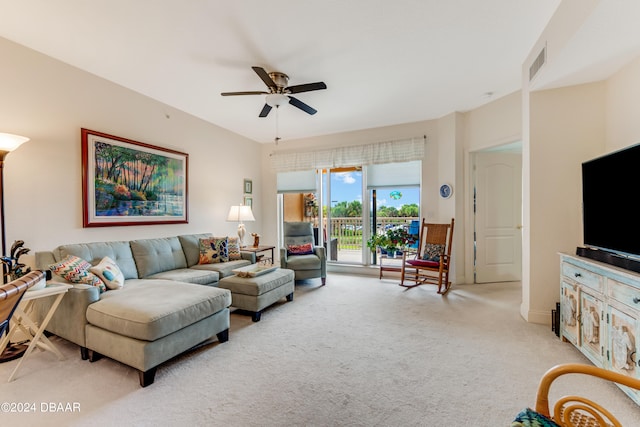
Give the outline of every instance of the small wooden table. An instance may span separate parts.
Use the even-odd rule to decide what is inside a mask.
[[[31,353],[36,346],[44,350],[50,351],[57,355],[59,360],[65,360],[63,355],[44,334],[45,329],[65,294],[72,285],[50,282],[44,289],[32,290],[26,292],[14,313],[11,320],[12,326],[9,333],[0,341],[0,354],[4,349],[12,337],[18,329],[24,333],[30,342],[27,349],[8,379],[8,382],[11,382],[24,361]],[[29,315],[32,311],[32,306],[36,299],[57,295],[48,312],[39,326]]]
[[[270,259],[272,264],[274,261],[274,254],[275,246],[261,246],[263,245],[255,247],[251,246],[248,246],[240,248],[241,251],[252,252],[256,254],[256,261],[259,261],[258,262],[262,260],[264,256],[262,256],[258,257],[258,253],[264,252],[271,251],[271,258],[264,258],[265,261]]]
[[[403,256],[401,255],[396,255],[395,257],[391,258],[386,255],[378,254],[379,272],[379,277],[381,280],[384,272],[401,272],[402,268]]]

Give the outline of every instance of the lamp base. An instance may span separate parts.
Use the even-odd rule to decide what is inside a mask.
[[[240,248],[245,247],[244,241],[244,238],[246,234],[246,229],[244,224],[242,223],[241,222],[238,226],[238,230],[237,230],[239,241],[239,246],[242,247]]]
[[[22,344],[11,343],[7,345],[7,346],[0,356],[0,363],[8,362],[16,359],[21,357],[26,352],[28,345]]]

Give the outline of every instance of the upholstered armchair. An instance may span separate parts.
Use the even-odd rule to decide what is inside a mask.
[[[301,280],[321,277],[322,285],[325,285],[326,279],[326,255],[324,247],[314,245],[314,237],[312,224],[307,222],[284,222],[284,247],[280,249],[280,263],[282,268],[290,269],[294,271],[295,275],[295,280]]]

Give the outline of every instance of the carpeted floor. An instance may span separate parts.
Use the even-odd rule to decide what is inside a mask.
[[[429,426],[506,426],[522,408],[534,405],[537,382],[545,370],[558,363],[573,362],[589,363],[573,346],[561,342],[548,327],[526,323],[519,315],[521,293],[519,283],[454,286],[445,298],[435,294],[435,287],[422,287],[406,291],[397,286],[398,280],[331,274],[323,288],[316,279],[297,284],[294,302],[282,301],[264,312],[261,321],[253,324],[248,316],[232,312],[230,340],[226,344],[211,343],[160,366],[154,385],[140,389],[136,371],[106,358],[92,364],[80,359],[77,347],[57,338],[55,342],[68,358],[59,362],[52,353],[37,352],[28,359],[14,382],[5,382],[17,361],[0,364],[0,402],[34,403],[35,413],[0,413],[0,424],[27,426]],[[556,397],[561,393],[585,392],[615,412],[626,427],[640,419],[640,408],[614,386],[572,376],[551,390]],[[51,409],[80,409],[75,412],[59,412]]]

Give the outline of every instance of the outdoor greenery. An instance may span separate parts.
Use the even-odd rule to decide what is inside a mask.
[[[416,203],[402,205],[399,209],[389,206],[379,206],[376,213],[378,217],[419,217],[419,207]],[[331,208],[331,216],[336,218],[341,217],[362,217],[362,206],[361,202],[356,200],[357,201],[341,201]],[[326,217],[326,207],[323,212]]]

